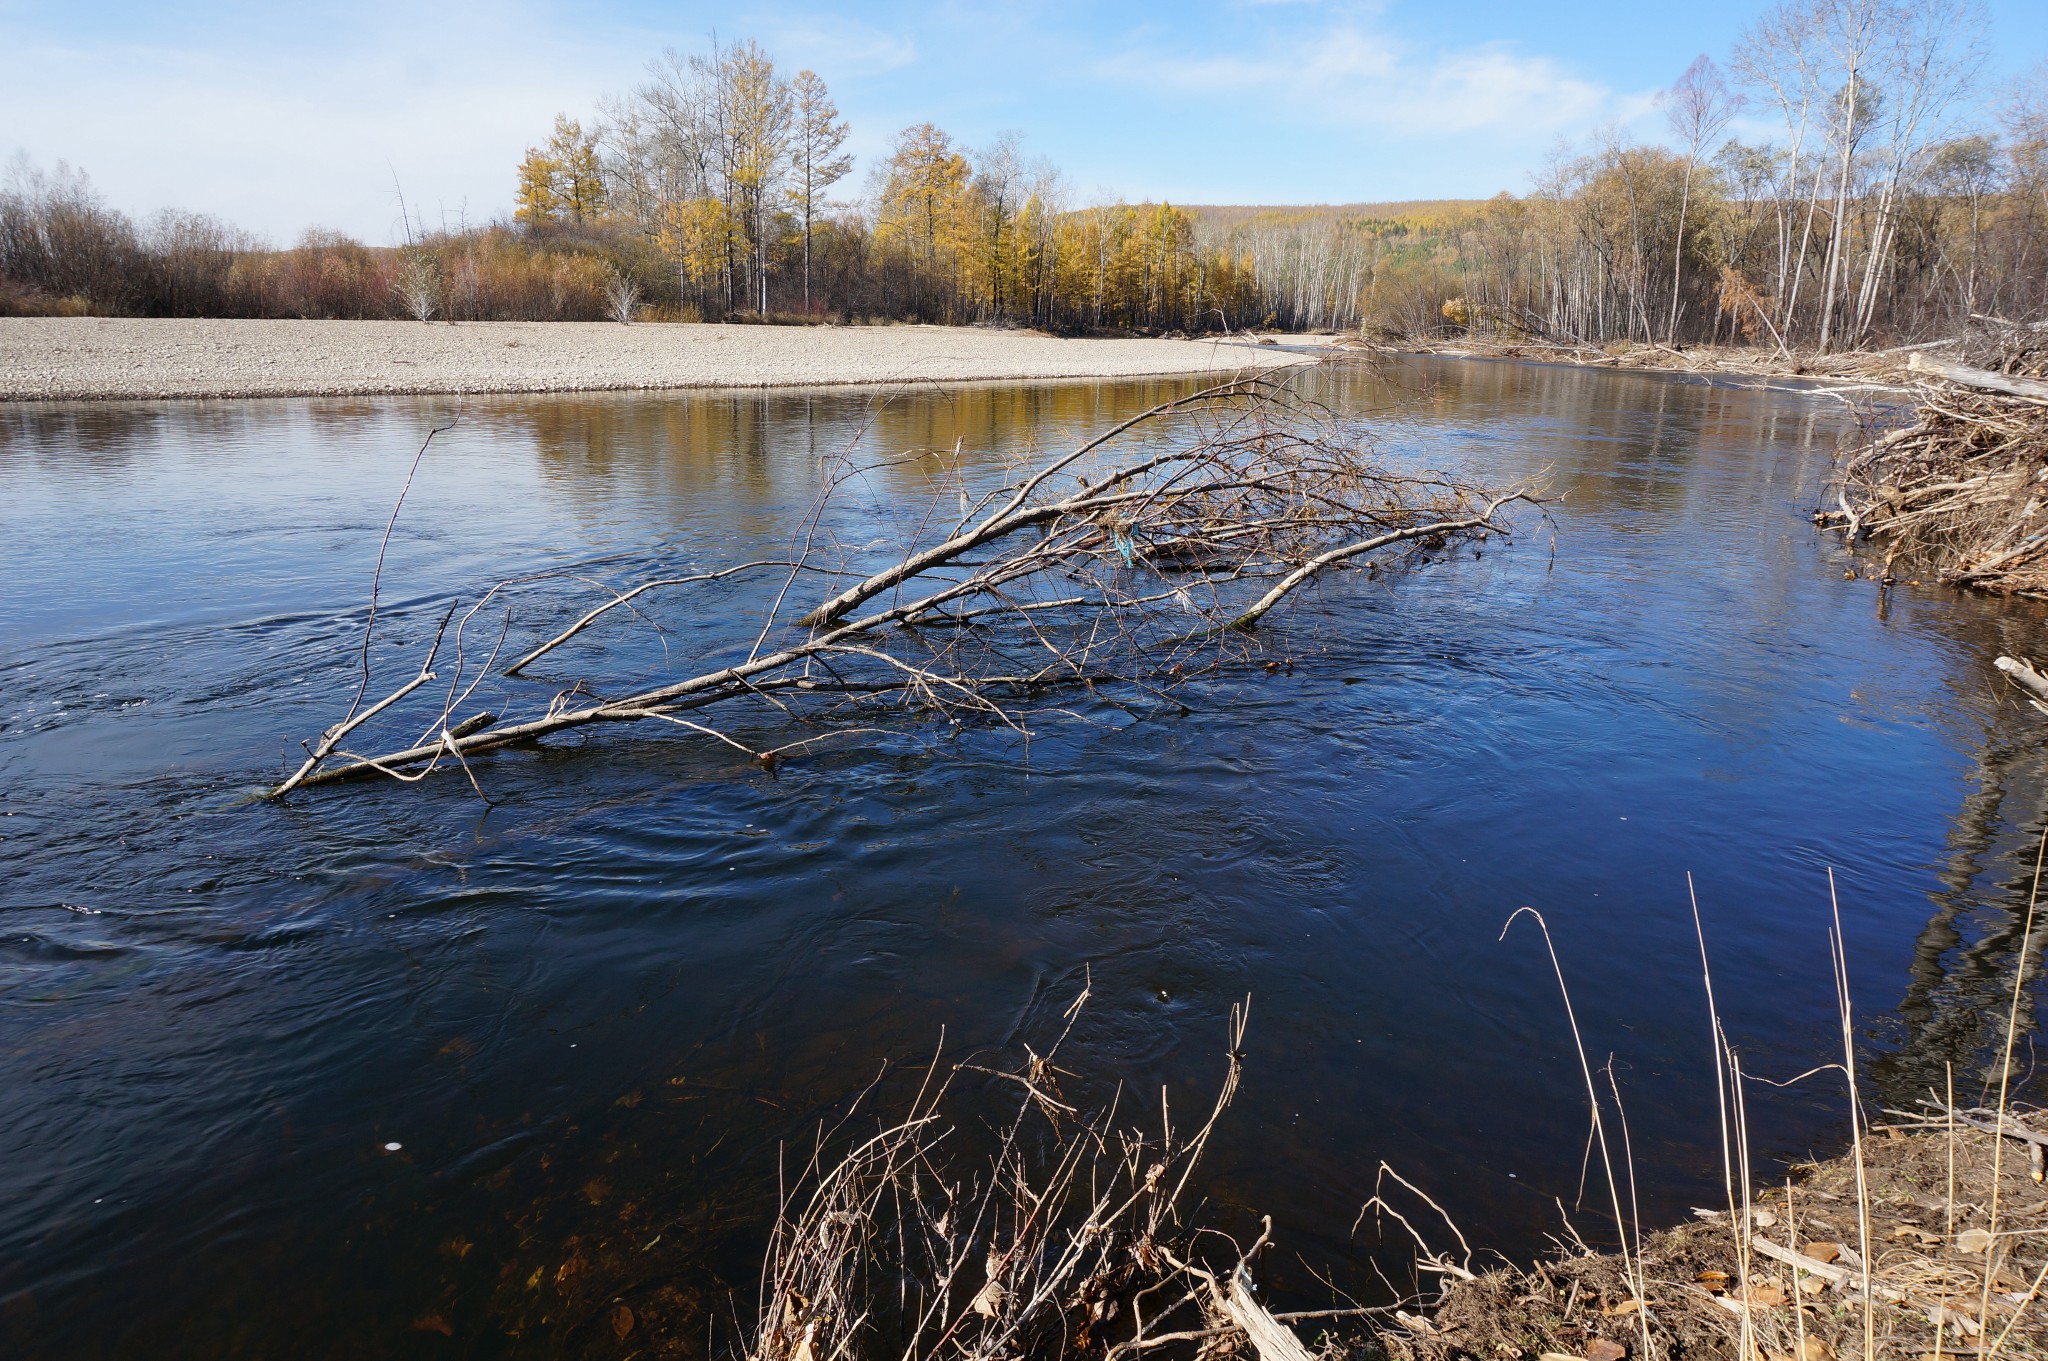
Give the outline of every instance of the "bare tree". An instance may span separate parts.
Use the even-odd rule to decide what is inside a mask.
[[[629,274],[614,267],[609,267],[603,291],[607,309],[611,317],[622,324],[631,324],[642,295],[640,284]]]
[[[979,220],[980,250],[988,277],[988,307],[991,318],[1000,318],[1004,312],[1006,249],[1012,242],[1015,221],[1025,189],[1027,172],[1018,134],[1011,132],[1000,135],[995,142],[973,157],[974,172],[971,184],[975,213]]]
[[[1913,0],[1897,7],[1880,52],[1879,75],[1887,92],[1883,123],[1885,138],[1877,199],[1854,316],[1853,339],[1865,339],[1872,326],[1880,289],[1891,265],[1902,182],[1926,150],[1942,116],[1982,67],[1983,14],[1976,0]]]
[[[408,313],[421,322],[430,321],[436,314],[441,302],[443,285],[439,263],[431,252],[421,247],[410,247],[403,251],[395,282],[399,296]]]
[[[1695,59],[1666,96],[1666,119],[1686,148],[1685,174],[1674,236],[1671,295],[1666,331],[1666,344],[1676,344],[1687,215],[1690,209],[1694,176],[1707,145],[1719,137],[1740,107],[1740,98],[1731,94],[1713,61],[1703,54]]]

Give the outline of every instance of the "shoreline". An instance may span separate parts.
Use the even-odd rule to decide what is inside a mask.
[[[0,402],[109,401],[394,395],[486,394],[897,385],[905,383],[1129,378],[1231,373],[1312,363],[1321,356],[1236,337],[1201,339],[1061,339],[1034,332],[935,326],[780,326],[695,323],[459,322],[78,318],[0,318]],[[1290,337],[1287,343],[1329,348],[1329,337]]]
[[[1837,384],[1903,386],[1911,352],[1941,352],[1941,347],[1955,343],[1945,341],[1880,351],[1847,351],[1830,354],[1795,352],[1785,356],[1769,348],[1720,345],[1681,349],[1634,342],[1610,347],[1465,338],[1441,341],[1414,340],[1380,343],[1350,339],[1341,344],[1342,351],[1398,357],[1424,357],[1516,361],[1620,372],[1661,373],[1702,378],[1739,378],[1792,381],[1816,385]]]

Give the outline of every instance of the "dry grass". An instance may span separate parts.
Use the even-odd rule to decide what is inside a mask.
[[[1156,1126],[1128,1118],[1121,1092],[1089,1111],[1062,1090],[1076,1077],[1059,1066],[1059,1054],[1088,997],[1085,990],[1066,1013],[1066,1028],[1043,1056],[1029,1050],[1008,1068],[932,1063],[903,1117],[856,1130],[853,1119],[825,1135],[788,1195],[768,1252],[749,1361],[838,1361],[847,1356],[970,1361],[1029,1356],[1129,1357],[1166,1345],[1205,1355],[1231,1350],[1243,1337],[1235,1278],[1265,1239],[1245,1250],[1214,1229],[1198,1229],[1183,1218],[1180,1203],[1211,1133],[1237,1091],[1245,1010],[1233,1009],[1224,1077],[1210,1111],[1190,1136],[1177,1132],[1162,1091]],[[993,1160],[959,1154],[972,1137],[950,1109],[949,1093],[957,1077],[978,1073],[1015,1097],[1013,1113],[996,1132]]]
[[[2048,1269],[2048,1198],[2008,1139],[1937,1116],[1888,1124],[1864,1145],[1862,1197],[1853,1156],[1796,1167],[1792,1180],[1753,1199],[1747,1245],[1727,1213],[1644,1238],[1634,1270],[1615,1255],[1579,1254],[1523,1270],[1501,1270],[1452,1287],[1424,1326],[1384,1334],[1389,1353],[1405,1361],[1448,1361],[1448,1357],[1639,1356],[1645,1318],[1654,1357],[1795,1359],[2048,1354],[2048,1310],[2037,1297]],[[1871,1247],[1867,1260],[1857,1246],[1867,1213]],[[1638,1270],[1646,1287],[1641,1308],[1631,1278]]]
[[[1757,1191],[1752,1177],[1745,1093],[1756,1081],[1728,1041],[1715,998],[1704,928],[1698,933],[1707,1007],[1717,1052],[1726,1207],[1694,1211],[1700,1222],[1633,1240],[1619,1210],[1620,1180],[1609,1166],[1620,1252],[1598,1254],[1583,1245],[1554,1261],[1449,1283],[1431,1314],[1405,1316],[1376,1340],[1397,1361],[1535,1357],[1543,1361],[1677,1361],[1869,1361],[1897,1357],[2048,1356],[2048,1307],[2037,1300],[2048,1275],[2048,1193],[2042,1189],[2048,1112],[2016,1109],[2009,1100],[2019,1013],[2028,970],[2016,966],[2001,1053],[1983,1107],[1959,1110],[1950,1091],[1869,1126],[1858,1082],[1855,1027],[1837,902],[1830,942],[1843,1056],[1798,1077],[1843,1080],[1849,1117],[1850,1150],[1835,1159],[1794,1167],[1784,1184]],[[2032,938],[2048,838],[2044,833],[2025,927]],[[1589,1082],[1594,1132],[1606,1154],[1602,1109],[1611,1103]],[[1566,988],[1565,1009],[1584,1067],[1585,1055]],[[1613,1114],[1620,1115],[1619,1088],[1611,1088]]]

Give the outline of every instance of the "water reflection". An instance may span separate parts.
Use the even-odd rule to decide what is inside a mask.
[[[1315,376],[1310,395],[1372,419],[1389,457],[1500,481],[1540,478],[1564,499],[1516,543],[1406,579],[1333,578],[1275,641],[1297,664],[1205,691],[1188,719],[1045,731],[1027,752],[960,739],[934,753],[850,749],[769,774],[713,745],[641,733],[491,760],[489,812],[456,780],[271,806],[246,801],[345,689],[375,541],[420,434],[453,403],[394,400],[0,408],[1,569],[0,804],[0,1342],[11,1355],[572,1355],[716,1348],[751,1286],[784,1140],[797,1147],[890,1060],[1032,1036],[1090,975],[1098,997],[1071,1057],[1098,1081],[1191,1109],[1209,1092],[1229,1004],[1254,994],[1247,1090],[1209,1165],[1222,1214],[1273,1213],[1292,1256],[1274,1267],[1282,1294],[1314,1295],[1311,1267],[1371,1283],[1350,1225],[1383,1156],[1432,1190],[1479,1241],[1536,1252],[1576,1184],[1582,1148],[1574,1066],[1545,958],[1499,926],[1523,902],[1550,915],[1594,1048],[1623,1065],[1646,1217],[1681,1215],[1719,1175],[1704,1014],[1684,874],[1696,874],[1730,1024],[1758,1072],[1796,1073],[1832,1048],[1826,867],[1839,869],[1855,979],[1888,1099],[1950,1062],[1976,1073],[2002,1019],[2042,807],[2040,720],[1990,684],[1992,656],[2045,651],[2038,609],[1899,589],[1885,608],[1807,523],[1839,425],[1832,402],[1648,377],[1510,365],[1431,363]],[[537,633],[586,605],[599,582],[774,550],[813,501],[820,459],[846,448],[888,463],[871,481],[874,533],[920,499],[934,457],[1001,462],[1067,444],[1188,384],[1136,383],[922,391],[476,399],[423,468],[387,563],[394,642],[484,584],[548,566],[568,575],[516,595],[515,626]],[[659,669],[749,638],[763,599],[739,586],[707,609],[656,615],[616,665]],[[1836,1138],[1840,1111],[1826,1093],[1794,1090],[1756,1113],[1773,1149],[1794,1152]],[[628,1347],[606,1322],[619,1300],[641,1321]]]

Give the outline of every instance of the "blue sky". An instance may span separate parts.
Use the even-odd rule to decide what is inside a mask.
[[[709,35],[758,38],[789,72],[808,65],[823,75],[854,127],[854,149],[871,162],[902,126],[930,119],[972,146],[1011,130],[1064,170],[1077,199],[1166,197],[1178,202],[1338,202],[1521,193],[1550,149],[1610,125],[1647,138],[1662,132],[1652,99],[1702,51],[1721,61],[1744,24],[1768,7],[1759,0],[1703,5],[1592,3],[1561,6],[1493,0],[1188,0],[1174,4],[1017,0],[1013,4],[615,3],[533,0],[441,4],[376,0],[345,3],[57,4],[0,0],[0,154],[83,166],[113,203],[136,212],[170,205],[213,212],[284,242],[316,224],[385,243],[398,228],[394,182],[433,219],[481,221],[510,211],[513,164],[560,110],[588,117],[602,94],[630,89],[647,59],[665,47],[699,50]],[[1989,81],[2010,80],[2048,56],[2048,2],[1990,0]]]

